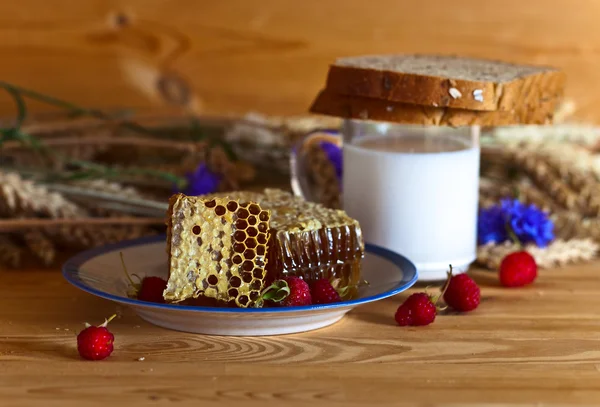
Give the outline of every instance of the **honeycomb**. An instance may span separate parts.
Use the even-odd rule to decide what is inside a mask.
[[[267,279],[276,279],[286,275],[300,276],[309,282],[321,278],[340,278],[342,285],[357,285],[360,281],[361,262],[364,255],[364,241],[359,223],[341,210],[327,208],[320,204],[309,202],[278,189],[266,189],[262,193],[246,191],[230,192],[225,195],[240,202],[256,202],[263,208],[271,212],[270,226],[271,236],[268,246]],[[212,196],[224,196],[224,193]]]
[[[170,266],[168,283],[163,295],[166,301],[179,302],[201,296],[243,308],[254,306],[264,286],[266,277],[267,247],[270,231],[270,211],[262,209],[258,203],[242,202],[232,197],[218,197],[204,198],[176,194],[170,198],[167,225],[167,248]]]

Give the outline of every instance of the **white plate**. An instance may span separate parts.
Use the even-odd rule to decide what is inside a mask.
[[[390,297],[411,287],[417,280],[417,272],[414,265],[401,255],[379,247],[367,245],[361,276],[370,284],[361,288],[357,299],[334,304],[279,308],[245,309],[204,307],[149,303],[126,297],[128,282],[121,266],[119,251],[123,253],[129,273],[141,276],[158,276],[167,278],[168,270],[165,236],[154,236],[119,243],[83,252],[70,259],[63,267],[63,276],[73,285],[91,294],[130,306],[140,317],[149,322],[168,329],[204,334],[219,335],[252,336],[287,334],[312,330],[328,326],[338,321],[349,311],[356,306]]]

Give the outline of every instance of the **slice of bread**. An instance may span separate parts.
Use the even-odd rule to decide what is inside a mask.
[[[363,56],[340,58],[330,67],[327,78],[326,89],[330,92],[348,96],[359,96],[424,106],[483,111],[502,111],[509,112],[525,105],[534,105],[540,100],[558,100],[563,94],[567,75],[555,68],[520,65],[488,60],[452,56],[416,55],[381,55],[379,56]]]
[[[411,104],[407,104],[357,96],[348,96],[336,94],[327,90],[320,92],[310,108],[311,113],[321,114],[345,118],[394,122],[404,124],[463,126],[477,124],[483,126],[502,126],[522,124],[546,124],[551,123],[557,102],[556,98],[543,99],[539,100],[535,104],[521,106],[511,111],[479,111],[441,107],[433,107]]]

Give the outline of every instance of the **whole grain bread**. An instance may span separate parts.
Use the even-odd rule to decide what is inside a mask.
[[[558,98],[541,99],[534,103],[520,106],[511,111],[480,111],[442,107],[435,107],[387,101],[382,99],[378,99],[355,96],[349,96],[336,94],[328,90],[322,90],[311,106],[310,111],[314,113],[346,118],[366,120],[386,121],[404,124],[461,126],[477,124],[483,126],[503,126],[525,124],[547,124],[552,122]]]
[[[429,55],[377,55],[339,58],[329,69],[327,78],[326,89],[330,92],[348,96],[359,96],[423,106],[484,111],[502,111],[507,112],[536,104],[540,100],[549,100],[556,102],[563,96],[566,77],[563,72],[555,68],[520,65],[489,60],[451,56]]]

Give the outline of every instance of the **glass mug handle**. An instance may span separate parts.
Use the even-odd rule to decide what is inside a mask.
[[[342,143],[342,136],[338,129],[316,129],[303,136],[292,148],[290,155],[290,163],[291,185],[294,195],[302,198],[308,201],[315,202],[320,202],[320,195],[312,178],[310,172],[310,164],[308,161],[308,154],[312,146],[318,144],[324,147],[325,152],[329,153],[323,143],[327,143],[336,147],[341,151]],[[336,175],[341,176],[341,155],[336,163],[340,168],[336,168]]]

